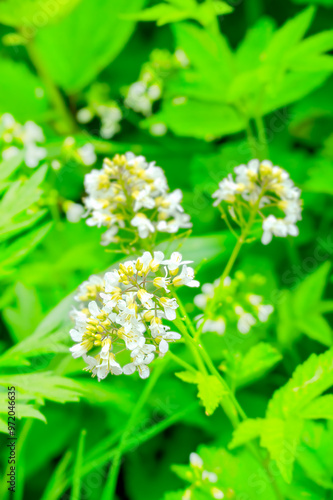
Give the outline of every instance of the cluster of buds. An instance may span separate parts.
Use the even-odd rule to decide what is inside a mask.
[[[148,378],[150,371],[148,366],[153,360],[156,353],[162,356],[168,351],[170,342],[180,339],[180,334],[172,331],[168,325],[164,324],[163,320],[173,321],[176,317],[176,309],[180,306],[172,295],[172,291],[183,285],[191,287],[199,287],[199,282],[194,279],[194,270],[186,265],[192,261],[183,261],[180,253],[175,252],[166,261],[162,252],[156,251],[153,256],[148,251],[137,259],[120,264],[119,268],[105,274],[104,279],[94,275],[81,285],[75,298],[81,306],[72,312],[72,317],[75,321],[75,328],[70,331],[70,335],[76,344],[70,349],[74,358],[82,356],[93,376],[97,375],[99,381],[111,373],[117,375],[123,373],[128,375],[138,371],[141,378]]]
[[[219,476],[221,472],[221,464],[212,464],[212,460],[209,460],[209,470],[206,469],[204,459],[198,454],[194,452],[190,454],[189,461],[189,466],[186,471],[186,480],[192,484],[183,492],[182,500],[189,500],[197,498],[207,498],[219,500],[229,498],[233,498],[234,491],[221,485],[222,482]]]
[[[109,98],[109,87],[107,84],[95,83],[87,93],[87,105],[79,110],[77,113],[77,121],[83,124],[91,122],[95,117],[99,118],[101,122],[100,133],[101,137],[105,139],[110,139],[117,133],[120,131],[120,122],[122,118],[122,112],[117,103]]]
[[[219,183],[219,189],[212,195],[216,200],[213,205],[218,206],[223,202],[227,204],[228,211],[232,219],[242,228],[249,215],[254,210],[258,211],[255,216],[259,216],[262,222],[263,234],[261,240],[263,244],[267,244],[271,241],[273,236],[284,237],[288,235],[297,236],[299,232],[296,224],[301,218],[301,191],[296,187],[290,178],[288,172],[281,168],[272,164],[269,160],[260,161],[255,159],[246,164],[235,167],[236,179],[230,174]],[[279,212],[284,213],[284,217],[279,216]],[[224,211],[222,204],[220,209]]]
[[[74,161],[85,166],[90,166],[94,164],[97,160],[97,156],[95,150],[94,145],[91,143],[78,144],[74,137],[69,136],[64,139],[61,151],[61,156],[65,162]]]
[[[125,105],[133,110],[146,116],[151,116],[154,103],[159,100],[162,96],[164,85],[164,80],[169,77],[180,68],[187,66],[189,62],[184,52],[179,49],[173,54],[166,50],[155,49],[150,56],[150,60],[143,65],[140,74],[139,79],[128,87],[125,91]]]
[[[5,113],[0,118],[0,152],[3,160],[7,160],[23,152],[24,163],[30,168],[37,167],[41,161],[46,157],[47,153],[46,148],[39,146],[46,141],[42,130],[38,125],[31,121],[28,121],[23,125],[15,121],[14,117],[10,113]]]
[[[264,284],[265,278],[257,274],[247,279],[243,271],[237,271],[234,278],[226,277],[223,283],[223,287],[220,286],[220,280],[216,280],[213,284],[207,283],[202,286],[202,293],[193,298],[196,306],[204,311],[207,310],[206,314],[201,314],[196,317],[198,327],[202,326],[202,332],[214,332],[220,335],[224,334],[227,325],[236,326],[239,332],[243,334],[249,333],[252,327],[259,322],[263,323],[267,321],[274,310],[272,305],[263,303],[263,296],[253,293],[253,290]],[[251,293],[247,292],[251,289]]]
[[[180,189],[170,192],[163,170],[152,162],[148,163],[143,156],[136,156],[131,152],[124,155],[117,155],[111,160],[106,157],[101,170],[93,170],[85,176],[85,188],[88,195],[83,201],[87,211],[87,222],[88,226],[106,227],[107,231],[102,235],[102,244],[107,245],[111,243],[122,242],[133,246],[138,240],[156,236],[156,232],[169,233],[175,233],[181,228],[188,228],[192,226],[189,215],[185,214],[181,205],[182,193]],[[123,235],[118,234],[120,229]]]

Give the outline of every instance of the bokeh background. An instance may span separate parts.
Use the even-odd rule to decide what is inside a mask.
[[[1,330],[0,385],[17,385],[20,396],[17,427],[17,499],[69,499],[81,429],[86,429],[82,499],[101,499],[110,460],[108,453],[120,434],[145,383],[136,377],[110,377],[99,384],[82,371],[83,364],[68,355],[68,316],[73,290],[93,273],[101,273],[122,257],[113,246],[109,251],[100,245],[101,230],[88,227],[78,216],[85,173],[100,167],[103,157],[132,150],[163,167],[171,189],[182,188],[183,204],[193,223],[192,237],[183,244],[183,254],[199,265],[198,278],[203,284],[218,278],[235,242],[210,199],[219,181],[237,165],[254,157],[266,157],[287,170],[303,191],[304,209],[299,238],[274,240],[267,248],[259,243],[248,244],[237,263],[245,289],[254,290],[247,277],[260,274],[260,292],[275,309],[268,323],[257,327],[245,338],[232,325],[225,340],[213,335],[206,340],[216,364],[224,360],[223,350],[244,353],[261,340],[269,341],[282,356],[275,359],[269,376],[240,383],[239,398],[251,417],[263,416],[270,396],[312,352],[321,353],[332,344],[331,314],[332,302],[321,300],[331,292],[330,265],[333,250],[332,231],[333,158],[332,49],[332,0],[296,1],[240,0],[226,4],[222,2],[118,0],[3,0],[0,4],[0,116],[9,113],[21,124],[32,120],[43,129],[44,158],[32,169],[21,159],[14,168],[0,162],[1,195],[17,180],[28,189],[15,192],[10,212],[0,200],[0,228]],[[201,444],[227,446],[232,428],[220,410],[208,419],[196,400],[196,389],[175,377],[172,362],[145,405],[120,471],[117,491],[118,499],[161,500],[167,491],[183,489],[185,483],[171,469],[172,464],[188,464],[188,455]],[[314,462],[296,466],[295,491],[286,498],[301,498],[297,485],[305,476],[310,499],[331,498],[324,488],[332,488],[333,465],[322,448]],[[35,220],[13,229],[13,220],[21,221],[16,201],[24,199],[23,212]],[[191,290],[182,293],[190,314],[198,314]],[[2,426],[6,427],[6,404],[2,393],[0,406]],[[1,446],[2,474],[6,473],[7,450]],[[5,138],[0,136],[0,152],[7,148]],[[325,440],[333,439],[330,428],[326,429]],[[303,38],[316,37],[314,41],[301,45]],[[2,498],[7,498],[6,485],[2,487]],[[35,177],[46,163],[48,170]],[[53,377],[68,377],[68,384]]]

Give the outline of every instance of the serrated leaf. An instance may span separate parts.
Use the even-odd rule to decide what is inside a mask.
[[[332,330],[329,323],[322,316],[318,314],[309,314],[302,320],[297,320],[296,324],[300,331],[306,334],[308,337],[318,341],[324,345],[328,346],[332,345]]]
[[[275,460],[283,478],[289,485],[291,482],[294,462],[296,457],[296,452],[300,441],[302,429],[302,420],[295,418],[289,418],[286,420],[275,418],[267,418],[262,421],[261,444],[262,446],[267,448],[272,459]]]
[[[189,383],[196,384],[198,383],[199,375],[200,375],[199,372],[195,373],[196,372],[187,371],[184,371],[180,372],[176,372],[175,375],[180,379],[185,382]]]
[[[293,302],[297,316],[301,317],[305,315],[320,302],[326,285],[329,272],[331,268],[331,263],[328,261],[323,264],[315,271],[306,277],[297,288],[294,293],[294,297]]]
[[[32,231],[26,235],[19,238],[12,244],[8,246],[4,249],[0,247],[0,255],[2,259],[0,266],[0,276],[8,274],[12,271],[12,267],[25,258],[40,242],[46,235],[52,226],[52,222],[51,222],[44,225],[39,228]]]
[[[37,373],[30,373],[22,375],[16,375],[0,376],[0,385],[5,386],[11,385],[15,386],[16,390],[27,398],[38,398],[47,399],[61,403],[64,403],[70,401],[78,401],[83,392],[82,386],[77,382],[68,378],[55,375],[50,372],[39,372]]]
[[[262,342],[252,347],[242,358],[240,363],[238,363],[235,369],[235,372],[231,372],[231,375],[234,379],[237,387],[245,385],[261,378],[266,372],[277,364],[282,358],[282,356],[276,348],[267,343]]]
[[[301,40],[311,24],[315,11],[314,7],[309,7],[293,18],[287,21],[274,35],[265,51],[265,61],[275,62],[282,59],[286,55],[294,45]]]
[[[319,396],[333,385],[333,349],[329,349],[324,353],[320,355],[312,354],[303,364],[298,366],[287,384],[276,391],[269,403],[266,416],[268,418],[279,418],[283,419],[293,416],[297,416],[302,417],[302,412],[309,403]]]
[[[36,170],[30,178],[24,182],[18,181],[14,182],[0,201],[0,227],[6,226],[13,218],[28,208],[40,198],[41,192],[38,188],[44,179],[47,171],[47,166],[45,165]]]
[[[206,375],[200,374],[198,385],[198,396],[202,402],[205,409],[207,415],[212,415],[221,402],[224,395],[226,394],[221,383],[216,376],[212,375]]]
[[[308,419],[328,419],[333,420],[333,395],[329,394],[320,397],[311,402],[304,410],[302,413],[302,417]]]
[[[228,446],[229,449],[233,449],[242,445],[253,439],[257,438],[261,435],[262,427],[262,419],[247,419],[239,424],[237,428],[234,430],[233,434],[232,439]]]

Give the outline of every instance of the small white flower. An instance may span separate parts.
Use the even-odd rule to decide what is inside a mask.
[[[176,287],[177,286],[185,285],[189,287],[196,287],[200,286],[200,285],[199,281],[193,279],[194,277],[194,272],[193,268],[183,265],[183,267],[181,273],[173,279],[173,283]]]
[[[203,462],[202,458],[197,454],[198,453],[192,452],[189,459],[190,460],[190,464],[194,467],[201,468],[203,467]]]
[[[170,259],[165,260],[164,259],[163,264],[167,265],[168,268],[170,272],[172,272],[177,271],[180,266],[183,265],[188,264],[194,262],[192,261],[183,261],[182,259],[182,255],[178,252],[173,252],[171,255]]]
[[[155,231],[155,229],[153,225],[149,219],[142,213],[138,213],[131,221],[131,225],[138,228],[138,230],[140,238],[144,239],[148,237],[149,235]]]
[[[175,311],[179,306],[175,298],[171,298],[171,299],[163,297],[158,300],[164,309],[165,315],[168,320],[172,320],[176,319],[176,313]]]

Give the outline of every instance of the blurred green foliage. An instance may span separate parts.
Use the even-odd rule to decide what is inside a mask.
[[[99,383],[82,372],[83,363],[69,356],[70,313],[75,288],[92,274],[101,273],[125,257],[115,245],[106,250],[100,246],[100,229],[68,221],[70,206],[82,199],[84,174],[100,167],[103,157],[132,150],[164,168],[170,188],[183,190],[185,211],[190,214],[194,229],[189,239],[181,241],[183,257],[193,260],[200,283],[212,282],[221,275],[235,242],[210,199],[219,181],[237,165],[256,157],[268,157],[286,170],[303,192],[304,206],[299,238],[274,240],[267,248],[256,242],[246,245],[235,266],[246,275],[264,275],[262,296],[275,310],[273,317],[244,336],[231,323],[225,335],[205,334],[204,343],[213,363],[232,387],[249,418],[234,431],[220,404],[225,394],[217,378],[180,371],[173,359],[164,358],[164,372],[152,389],[125,443],[116,493],[120,500],[202,500],[211,498],[246,499],[330,500],[333,488],[332,433],[333,406],[332,301],[333,140],[332,71],[333,32],[331,25],[333,2],[329,0],[303,0],[223,2],[215,0],[196,1],[94,0],[3,0],[0,4],[0,116],[10,112],[19,124],[32,120],[44,130],[46,155],[34,169],[28,167],[23,150],[10,159],[0,155],[0,275],[1,285],[0,418],[2,475],[7,473],[7,386],[16,386],[17,476],[15,499],[110,499],[107,480],[109,465],[117,454],[117,444],[147,382],[134,377],[110,377]],[[187,463],[190,453],[198,450],[206,469],[219,477],[213,485],[202,479],[200,470]],[[263,473],[250,451],[254,440],[261,445],[261,459],[273,467]],[[193,290],[180,291],[190,317],[200,313],[193,302]],[[191,357],[182,343],[173,347],[176,354],[189,364]],[[142,82],[134,105],[129,94],[133,82]],[[1,498],[8,498],[6,480],[2,481]],[[6,140],[0,140],[0,154],[7,147]],[[91,144],[90,159],[84,146]]]

